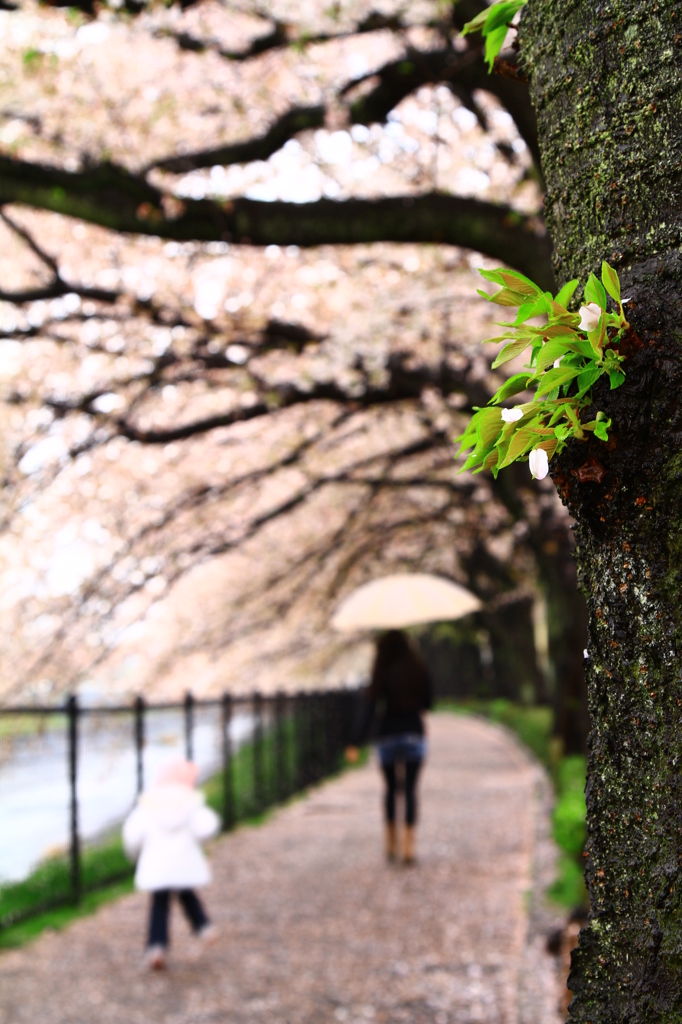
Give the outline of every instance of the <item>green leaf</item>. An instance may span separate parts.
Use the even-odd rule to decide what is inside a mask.
[[[600,319],[598,328],[592,331],[588,331],[587,334],[589,341],[595,354],[599,358],[601,358],[602,352],[602,346],[606,336],[606,329],[605,318],[603,315]]]
[[[562,324],[577,327],[580,319],[579,314],[568,311],[552,299],[551,306],[550,322],[556,324]]]
[[[586,358],[591,362],[595,362],[595,350],[589,340],[579,339],[572,343],[571,348],[578,354]]]
[[[534,300],[530,302],[525,302],[520,306],[516,317],[513,323],[514,327],[520,327],[524,322],[537,314],[533,312],[537,304]]]
[[[612,390],[617,388],[623,383],[625,379],[625,375],[622,371],[618,370],[612,370],[608,372],[610,383],[610,389]]]
[[[502,429],[503,423],[501,411],[498,407],[489,407],[481,411],[479,422],[477,424],[477,432],[481,442],[486,447],[492,443],[497,437]]]
[[[608,429],[612,422],[610,418],[607,420],[600,420],[595,423],[594,433],[596,437],[603,441],[608,441]]]
[[[583,437],[583,428],[576,411],[570,403],[566,403],[564,411],[573,428],[575,435],[581,438]]]
[[[527,320],[545,314],[551,313],[551,303],[543,296],[539,296],[536,300],[525,303],[520,307],[515,322],[515,326],[519,326]]]
[[[504,400],[526,390],[528,382],[532,375],[528,373],[522,373],[511,376],[505,383],[496,393],[491,402],[497,405]]]
[[[555,362],[559,358],[564,357],[568,351],[565,342],[563,338],[552,339],[543,345],[538,355],[536,365],[538,371],[542,371]]]
[[[602,310],[606,310],[606,293],[604,287],[594,274],[590,273],[584,292],[584,297],[586,305],[592,302],[597,304]]]
[[[504,458],[500,463],[500,468],[504,468],[520,457],[532,448],[536,446],[538,439],[537,434],[527,426],[516,431],[510,441]]]
[[[565,440],[572,434],[572,429],[570,425],[565,423],[560,423],[555,426],[554,431],[555,435],[558,440]]]
[[[556,295],[555,302],[562,307],[566,308],[574,294],[578,286],[579,280],[575,279],[566,283]]]
[[[518,10],[525,4],[526,0],[503,0],[486,8],[463,26],[460,36],[464,36],[473,32],[480,31],[487,36],[513,19]]]
[[[621,294],[619,278],[615,270],[604,260],[602,264],[601,276],[603,284],[607,292],[616,303],[620,304],[620,298]]]
[[[551,324],[539,329],[545,339],[556,338],[560,337],[575,342],[579,341],[580,337],[576,331],[572,327],[562,324]]]
[[[488,8],[486,8],[464,25],[460,35],[462,37],[477,31],[482,31],[490,12]]]
[[[481,268],[479,272],[485,279],[504,286],[524,295],[530,296],[543,295],[542,290],[529,279],[519,272],[503,268],[499,268],[490,272]]]
[[[454,439],[460,446],[458,453],[460,455],[463,451],[476,445],[478,436],[475,424],[475,415],[467,426],[463,433]]]
[[[555,389],[563,386],[571,381],[577,376],[579,372],[577,368],[560,366],[560,367],[547,371],[543,376],[540,382],[537,392],[538,396],[549,393]]]
[[[495,59],[499,54],[503,46],[508,30],[506,24],[495,29],[491,32],[484,28],[485,44],[485,59],[488,64],[489,71],[492,71]]]
[[[515,340],[518,336],[516,332],[510,330],[510,331],[502,335],[482,340],[481,344],[498,344],[504,341],[509,340]]]
[[[504,285],[505,282],[502,276],[503,268],[500,268],[492,270],[487,270],[483,268],[478,268],[479,274],[487,281],[501,285]]]
[[[489,301],[503,306],[514,307],[522,306],[525,297],[520,293],[507,288],[503,288],[491,296],[479,289],[477,293],[485,298]]]
[[[577,397],[581,397],[599,378],[603,372],[601,368],[594,366],[590,366],[580,372],[577,378],[578,393]]]
[[[522,428],[535,429],[544,425],[544,421],[542,415],[538,414],[538,410],[536,404],[531,402],[520,408],[527,408],[527,410],[523,417],[519,420],[504,424],[500,439],[498,442],[498,447],[503,447],[509,443],[516,431]]]
[[[499,451],[495,449],[485,457],[482,469],[488,469],[493,470],[497,466],[499,459]]]
[[[534,447],[543,448],[547,453],[549,459],[551,459],[558,446],[558,442],[556,438],[553,438],[542,441]]]
[[[555,407],[549,422],[549,426],[554,426],[561,418],[566,416],[570,400],[564,399],[554,403]],[[545,406],[551,403],[545,402]]]
[[[461,472],[472,469],[479,464],[480,460],[480,456],[476,452],[472,452],[468,457],[464,465],[459,472]]]
[[[507,23],[512,21],[517,12],[524,4],[526,0],[503,0],[492,5],[488,10],[488,15],[483,29],[484,33],[489,33],[502,26],[506,27]]]
[[[500,366],[519,355],[527,348],[530,343],[530,339],[526,337],[521,338],[511,342],[502,349],[492,364],[492,370]]]

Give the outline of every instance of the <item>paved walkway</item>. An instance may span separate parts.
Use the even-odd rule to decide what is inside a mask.
[[[150,975],[141,970],[141,943],[146,915],[146,897],[135,893],[25,948],[0,955],[0,1024],[261,1024],[474,1024],[556,1024],[557,986],[554,964],[544,949],[544,936],[534,923],[533,890],[543,883],[551,850],[542,835],[546,825],[543,775],[508,735],[485,722],[440,713],[429,720],[431,754],[422,779],[422,821],[418,838],[419,864],[412,868],[386,865],[380,850],[380,779],[374,764],[318,787],[309,797],[281,810],[262,828],[245,828],[216,842],[212,855],[214,878],[205,899],[222,933],[217,944],[199,954],[176,910],[171,965],[167,973]]]

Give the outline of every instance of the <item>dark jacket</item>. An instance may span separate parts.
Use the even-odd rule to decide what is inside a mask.
[[[404,734],[424,735],[422,713],[432,707],[432,680],[423,659],[404,638],[403,644],[392,650],[382,651],[381,642],[374,665],[370,684],[366,692],[366,709],[359,740],[360,744],[367,739],[372,724],[376,719],[375,737],[380,738]]]

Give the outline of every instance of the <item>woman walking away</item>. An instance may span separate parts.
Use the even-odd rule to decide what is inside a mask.
[[[137,805],[125,822],[123,828],[123,842],[127,855],[137,860],[135,884],[138,889],[151,892],[151,901],[146,962],[151,969],[165,968],[168,944],[168,923],[171,893],[175,892],[195,934],[204,940],[211,940],[216,933],[194,889],[210,882],[210,869],[198,843],[215,835],[219,827],[218,816],[204,804],[204,795],[194,789],[198,774],[197,765],[178,759],[161,769],[152,787],[141,795]]]
[[[389,860],[395,860],[397,849],[396,818],[396,791],[401,781],[405,797],[405,827],[403,849],[403,859],[406,864],[414,863],[415,856],[415,828],[417,817],[416,787],[419,773],[426,751],[425,733],[422,713],[430,708],[432,703],[432,684],[428,670],[422,658],[403,632],[392,629],[378,640],[371,681],[366,695],[368,704],[363,733],[365,739],[379,706],[380,714],[377,732],[379,760],[385,781],[386,854]]]

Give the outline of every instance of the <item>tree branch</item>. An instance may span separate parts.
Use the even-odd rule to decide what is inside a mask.
[[[350,101],[348,115],[350,122],[359,124],[384,123],[390,113],[402,100],[426,84],[446,83],[458,98],[480,118],[480,112],[473,96],[474,91],[480,89],[493,94],[511,115],[532,155],[536,167],[540,168],[536,121],[526,85],[519,81],[489,73],[480,47],[471,46],[464,54],[447,47],[438,50],[422,51],[411,48],[399,59],[349,82],[340,90],[339,98],[343,98],[366,81],[379,80],[366,94]],[[306,129],[323,127],[328,110],[323,104],[309,107],[292,107],[277,119],[264,134],[241,142],[180,155],[174,155],[153,162],[149,167],[179,173],[215,165],[225,166],[267,159],[298,133]]]
[[[482,52],[479,48],[472,48],[462,53],[447,47],[439,50],[427,51],[409,50],[404,56],[367,75],[348,83],[340,93],[346,95],[365,80],[378,79],[377,84],[368,92],[350,103],[350,119],[354,123],[384,122],[389,114],[401,101],[425,84],[446,83],[457,96],[467,95],[468,105],[475,106],[472,93],[479,89],[493,94],[513,118],[520,134],[532,154],[536,167],[540,168],[536,121],[527,86],[521,82],[495,74],[489,74]]]
[[[549,236],[536,234],[535,220],[505,206],[438,193],[377,199],[319,200],[308,203],[266,202],[241,198],[221,203],[209,200],[177,200],[115,164],[105,163],[75,173],[0,155],[0,203],[16,202],[79,218],[115,230],[182,240],[222,240],[257,246],[273,244],[311,247],[326,244],[364,244],[378,242],[442,243],[465,247],[510,264],[549,289],[552,285]]]
[[[29,232],[15,221],[0,207],[0,219],[19,237],[26,243],[31,250],[48,268],[52,274],[52,279],[49,284],[14,292],[0,291],[0,301],[6,301],[18,305],[36,301],[56,298],[73,292],[81,297],[108,303],[115,303],[121,294],[107,289],[71,284],[63,280],[56,260],[40,246]]]
[[[257,399],[254,404],[245,408],[240,406],[223,413],[166,428],[145,430],[138,428],[130,417],[113,417],[110,421],[115,433],[129,440],[150,445],[163,445],[208,433],[213,430],[269,415],[280,409],[322,401],[329,401],[356,409],[371,408],[419,398],[426,387],[436,388],[444,396],[457,392],[466,393],[468,405],[486,404],[489,395],[483,384],[469,379],[470,365],[468,361],[456,371],[445,361],[435,368],[422,365],[412,369],[405,366],[405,353],[394,353],[387,366],[388,380],[383,385],[373,385],[366,381],[366,386],[360,395],[351,395],[334,381],[315,382],[310,388],[304,388],[291,381],[283,385],[274,385],[251,376],[258,386]],[[51,408],[58,408],[62,414],[76,410],[88,412],[90,404],[98,395],[93,393],[68,402],[49,401]]]
[[[175,173],[185,173],[191,170],[218,165],[224,166],[247,163],[257,160],[266,160],[284,146],[286,142],[300,132],[308,129],[322,127],[325,121],[326,109],[323,105],[306,107],[293,107],[275,121],[263,135],[242,142],[206,150],[166,158],[153,162],[146,170],[156,168]]]
[[[174,39],[181,50],[200,53],[211,51],[229,61],[244,62],[273,50],[288,48],[298,48],[346,39],[359,35],[388,29],[396,32],[409,27],[402,20],[399,14],[389,15],[371,11],[363,20],[346,31],[310,34],[301,32],[294,34],[287,30],[286,24],[276,20],[268,20],[271,27],[269,31],[254,37],[248,45],[240,50],[226,50],[216,39],[202,39],[184,32],[163,29],[158,32],[158,37]]]

